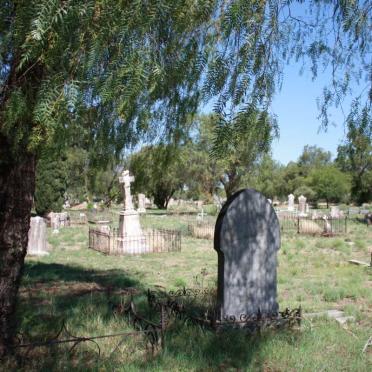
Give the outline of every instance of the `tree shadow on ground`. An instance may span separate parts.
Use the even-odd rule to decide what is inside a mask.
[[[33,340],[52,338],[58,331],[63,323],[70,322],[73,326],[79,322],[89,322],[89,311],[93,318],[98,318],[106,322],[113,317],[113,305],[118,299],[144,290],[140,283],[129,276],[122,270],[87,270],[76,265],[72,266],[59,264],[33,263],[27,262],[25,266],[25,270],[19,294],[20,305],[18,309],[17,319],[20,319],[19,331],[26,336],[28,340]]]
[[[25,268],[25,273],[20,294],[20,302],[18,318],[21,322],[19,329],[29,342],[54,338],[64,321],[68,324],[68,329],[74,334],[81,335],[81,332],[87,332],[86,336],[110,333],[108,329],[117,323],[118,329],[131,326],[115,315],[111,301],[118,303],[122,293],[130,293],[132,289],[145,302],[145,288],[141,283],[127,275],[124,270],[87,270],[79,266],[28,262]],[[32,358],[26,358],[22,366],[18,365],[17,370],[51,370],[71,368],[78,370],[96,369],[143,370],[164,370],[189,368],[191,370],[212,370],[261,369],[263,361],[259,358],[262,344],[266,342],[266,336],[253,336],[236,329],[216,333],[182,321],[176,321],[165,335],[165,349],[153,357],[138,354],[138,349],[136,356],[123,365],[123,357],[120,353],[98,358],[93,350],[77,350],[78,354],[68,354],[66,348],[56,352],[53,348],[38,349],[31,353]],[[144,306],[138,310],[145,315],[148,309]],[[98,327],[89,325],[98,320],[102,324]]]
[[[31,286],[37,283],[51,284],[55,282],[86,282],[95,283],[102,286],[110,286],[118,288],[138,286],[140,283],[132,278],[123,270],[114,269],[110,270],[88,270],[82,267],[75,265],[68,265],[53,263],[48,264],[39,262],[26,262],[25,265],[24,275],[22,285]]]

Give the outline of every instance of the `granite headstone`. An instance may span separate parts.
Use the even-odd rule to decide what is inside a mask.
[[[262,194],[252,189],[244,189],[234,194],[227,200],[219,214],[216,224],[214,239],[214,247],[218,254],[218,304],[221,317],[234,317],[238,320],[242,314],[251,315],[261,314],[272,315],[278,313],[276,273],[277,269],[277,252],[280,247],[280,228],[277,216],[272,206]]]

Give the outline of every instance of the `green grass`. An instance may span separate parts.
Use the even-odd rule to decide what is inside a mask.
[[[250,336],[235,329],[215,334],[192,325],[175,322],[166,334],[165,349],[153,357],[147,353],[143,338],[129,338],[112,354],[119,339],[100,339],[101,356],[97,358],[94,344],[84,343],[71,355],[64,349],[36,349],[24,366],[5,365],[5,370],[59,370],[136,371],[140,370],[161,371],[215,371],[219,370],[266,371],[368,371],[371,363],[371,351],[361,354],[362,349],[369,336],[372,323],[372,281],[370,269],[352,265],[346,261],[352,258],[369,262],[369,253],[372,248],[372,230],[358,223],[350,225],[348,235],[332,238],[308,237],[283,233],[281,249],[278,256],[278,297],[280,308],[302,306],[304,312],[315,312],[328,309],[340,309],[357,319],[343,328],[334,321],[324,318],[304,320],[300,330],[265,332],[260,335]],[[188,236],[182,236],[182,252],[154,254],[139,256],[105,256],[87,248],[88,226],[60,229],[60,234],[49,234],[50,255],[42,258],[27,258],[22,284],[18,317],[21,321],[19,329],[28,339],[37,340],[54,337],[63,321],[73,335],[100,335],[133,330],[128,320],[114,313],[111,303],[123,301],[123,296],[115,294],[117,290],[134,289],[138,292],[136,302],[140,312],[150,317],[143,294],[150,287],[160,286],[170,289],[199,286],[215,288],[217,279],[217,256],[211,240],[195,239]],[[162,216],[153,214],[141,217],[144,227],[177,228],[186,231],[188,219],[181,216]],[[109,298],[105,290],[108,286],[112,294]]]

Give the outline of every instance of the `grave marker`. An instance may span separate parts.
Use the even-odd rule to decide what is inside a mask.
[[[305,196],[302,195],[298,197],[299,206],[298,207],[298,214],[301,216],[306,216],[306,200],[307,200]]]
[[[272,206],[262,194],[252,189],[244,189],[231,196],[226,202],[218,216],[214,238],[214,247],[218,254],[218,302],[221,317],[234,317],[238,320],[241,315],[255,315],[259,312],[264,315],[273,315],[278,313],[278,305],[276,300],[277,290],[276,274],[277,262],[277,252],[280,247],[280,228],[278,219]]]
[[[146,245],[146,240],[141,228],[139,218],[139,213],[134,209],[133,205],[132,196],[130,192],[130,184],[134,181],[134,177],[130,175],[128,170],[125,170],[119,178],[119,182],[124,184],[125,197],[124,210],[120,212],[119,229],[119,236],[118,240],[120,248],[124,253],[137,254],[148,252],[148,248]]]
[[[47,228],[46,223],[42,217],[36,216],[38,217],[31,217],[30,228],[28,234],[28,241],[27,254],[30,255],[41,256],[50,254],[47,251]]]
[[[294,211],[294,198],[295,198],[293,194],[289,194],[288,197],[288,211]]]

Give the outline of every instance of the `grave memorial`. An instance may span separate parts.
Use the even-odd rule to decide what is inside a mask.
[[[293,194],[289,194],[288,197],[288,211],[294,211],[294,200],[295,196]]]
[[[138,254],[147,252],[148,250],[145,237],[140,226],[139,213],[134,209],[132,197],[130,190],[130,184],[134,181],[134,177],[130,175],[128,170],[125,170],[119,178],[120,183],[124,184],[124,210],[120,212],[119,229],[119,234],[118,243],[123,253],[136,253]]]
[[[138,194],[138,212],[141,213],[146,213],[146,198],[145,194]]]
[[[227,200],[219,214],[216,224],[214,239],[214,247],[218,254],[218,289],[217,300],[221,318],[232,317],[238,319],[242,316],[253,316],[259,313],[268,316],[278,314],[276,273],[277,263],[277,252],[280,247],[280,228],[278,219],[272,206],[262,194],[252,189],[244,189],[234,194]]]
[[[30,255],[39,256],[48,255],[47,248],[47,227],[46,223],[42,217],[36,216],[38,217],[31,217],[29,233],[28,234],[28,241],[27,254]]]
[[[330,214],[331,218],[336,218],[336,219],[341,217],[339,207],[337,206],[331,206],[330,210]]]
[[[306,202],[307,198],[305,196],[301,195],[298,198],[299,205],[298,206],[298,212],[299,216],[306,216]]]

